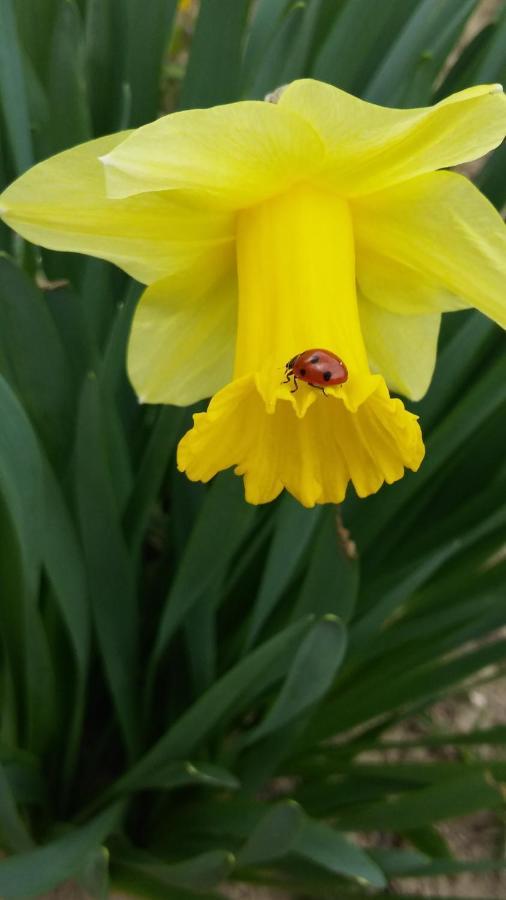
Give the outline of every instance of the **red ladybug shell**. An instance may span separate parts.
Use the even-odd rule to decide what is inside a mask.
[[[314,386],[321,387],[342,384],[348,380],[348,372],[345,364],[336,354],[324,349],[308,349],[292,358],[286,365],[287,374]]]

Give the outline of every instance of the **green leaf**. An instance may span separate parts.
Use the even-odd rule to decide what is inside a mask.
[[[452,853],[448,843],[443,835],[431,824],[419,827],[406,829],[403,835],[413,846],[428,856],[443,859],[452,859]]]
[[[415,609],[411,619],[401,620],[371,641],[369,647],[364,647],[358,658],[360,663],[371,665],[371,661],[379,657],[385,659],[389,657],[411,658],[412,666],[425,662],[461,646],[465,643],[467,637],[475,639],[501,625],[504,620],[504,609],[501,609],[500,587],[497,592],[466,598],[448,608],[442,607],[435,612],[431,604],[425,616],[417,615]],[[355,656],[352,661],[357,664]]]
[[[501,507],[497,508],[498,501],[503,495],[506,485],[506,466],[496,473],[489,471],[486,487],[482,490],[478,488],[471,492],[469,498],[465,498],[455,506],[455,502],[449,504],[449,508],[438,509],[438,524],[422,538],[415,534],[406,535],[407,540],[404,546],[407,559],[418,552],[424,555],[428,551],[435,553],[438,546],[450,547],[452,542],[450,536],[455,535],[455,553],[461,553],[463,549],[470,548],[493,532],[500,527],[502,516]],[[448,559],[453,558],[451,552]],[[430,514],[426,510],[425,515]]]
[[[262,63],[263,58],[276,34],[283,19],[283,15],[292,0],[258,0],[252,10],[252,20],[246,32],[246,42],[242,70],[243,84],[247,85],[254,76]]]
[[[249,791],[260,790],[276,772],[282,771],[282,761],[291,754],[294,744],[303,730],[312,709],[316,708],[329,688],[342,661],[346,645],[346,630],[340,621],[331,616],[327,616],[315,624],[302,643],[295,655],[293,663],[274,703],[261,722],[237,742],[241,750],[245,747],[250,748],[241,754],[240,765],[241,778],[244,788]]]
[[[290,494],[284,494],[275,512],[275,529],[269,552],[265,564],[261,583],[251,615],[244,648],[245,652],[252,647],[265,623],[295,575],[301,560],[306,550],[322,511],[316,507],[311,510],[304,509]]]
[[[470,814],[485,809],[493,809],[501,806],[503,802],[499,785],[494,783],[489,775],[480,773],[470,773],[415,790],[408,791],[398,796],[387,797],[388,802],[377,802],[361,808],[339,813],[336,820],[340,828],[348,830],[383,830],[406,831],[413,827],[419,828],[436,822]]]
[[[142,0],[115,0],[120,19],[126,19],[127,31],[125,42],[126,53],[125,79],[131,94],[131,101],[128,125],[136,127],[156,118],[159,111],[159,100],[162,62],[167,49],[178,0],[150,0],[149,5]]]
[[[434,426],[444,414],[451,410],[469,384],[481,370],[482,364],[488,360],[498,332],[497,326],[477,311],[469,311],[462,326],[458,328],[439,354],[434,378],[429,391],[425,398],[414,406],[414,410],[420,417],[426,432]]]
[[[196,107],[203,108],[236,100],[239,92],[242,35],[245,29],[249,0],[201,0],[199,13],[191,45],[190,55],[182,87],[178,108],[184,109]]]
[[[352,521],[352,528],[357,537],[362,552],[374,543],[374,552],[379,558],[397,539],[399,530],[406,530],[410,510],[405,507],[411,505],[416,494],[422,495],[425,504],[435,488],[435,476],[454,455],[500,406],[506,400],[506,358],[501,354],[472,385],[433,432],[427,442],[426,458],[419,472],[411,476],[405,476],[402,482],[385,490],[381,494],[362,502]]]
[[[258,692],[266,687],[259,677],[265,674],[267,683],[278,675],[281,663],[286,670],[290,656],[311,623],[309,619],[297,623],[282,630],[273,638],[262,645],[239,662],[223,676],[200,698],[180,718],[113,788],[114,792],[134,790],[143,785],[148,778],[170,759],[180,758],[190,753],[235,709],[246,702],[246,691]]]
[[[195,695],[199,695],[205,690],[212,685],[216,677],[218,648],[217,643],[217,619],[215,608],[219,603],[221,598],[223,587],[222,583],[218,583],[210,591],[207,598],[209,602],[195,606],[186,619],[184,625],[185,641],[189,658]]]
[[[419,762],[404,762],[383,764],[369,763],[354,763],[341,762],[340,769],[345,772],[350,773],[353,778],[369,778],[384,779],[387,784],[387,792],[398,793],[400,789],[430,785],[469,775],[481,776],[486,775],[500,780],[506,770],[506,762],[492,760],[468,759],[463,761]]]
[[[102,388],[112,399],[116,393],[127,385],[126,360],[129,334],[131,329],[134,312],[142,291],[141,286],[131,280],[127,286],[124,296],[113,311],[114,315],[107,336],[100,363],[99,375]]]
[[[479,188],[498,209],[501,209],[506,201],[506,181],[504,174],[506,167],[506,143],[503,143],[490,157],[476,178],[476,182]]]
[[[157,879],[152,874],[142,873],[119,864],[113,871],[113,883],[115,888],[125,894],[133,896],[141,891],[143,896],[152,900],[168,900],[167,885],[166,881]],[[192,891],[185,888],[170,887],[170,900],[225,900],[224,894],[200,890]]]
[[[340,5],[335,20],[327,32],[325,39],[314,62],[313,77],[328,82],[357,95],[361,94],[409,17],[413,14],[420,0],[405,0],[401,3],[396,0],[384,0],[375,6],[374,16],[370,16],[370,0],[348,0]]]
[[[12,851],[16,851],[20,852],[27,850],[33,846],[33,842],[25,823],[22,818],[17,808],[16,802],[11,789],[9,781],[5,773],[4,766],[0,763],[0,845],[7,848]]]
[[[476,873],[497,871],[505,868],[506,862],[502,859],[459,860],[454,858],[432,860],[423,854],[407,851],[375,849],[370,850],[371,855],[378,863],[389,878],[410,877],[432,877],[440,875],[454,875],[464,872],[471,872]]]
[[[93,900],[108,900],[110,895],[109,890],[109,851],[103,846],[92,851],[87,862],[82,866],[77,880],[79,884]]]
[[[185,827],[190,837],[193,833],[200,834],[204,833],[212,837],[213,841],[219,840],[220,844],[227,843],[232,843],[236,846],[246,840],[268,810],[272,809],[277,804],[260,802],[247,797],[245,793],[241,792],[225,799],[214,796],[210,798],[205,798],[204,802],[189,804],[185,810],[181,810],[181,818],[177,824],[176,828]],[[172,831],[168,830],[169,847],[172,840]]]
[[[75,528],[65,501],[52,470],[46,464],[44,476],[44,527],[42,537],[42,557],[44,568],[54,592],[54,596],[69,637],[75,663],[75,690],[72,700],[72,709],[65,747],[64,779],[69,779],[80,745],[88,672],[91,622],[88,601],[85,565]]]
[[[120,511],[113,493],[105,443],[105,432],[100,393],[96,377],[90,376],[84,384],[79,410],[75,454],[75,485],[79,522],[88,574],[88,580],[96,634],[109,687],[126,744],[132,754],[139,741],[138,718],[137,644],[138,638],[138,613],[131,565],[120,524]]]
[[[78,295],[70,286],[66,285],[50,291],[45,294],[47,307],[56,327],[62,343],[65,348],[71,348],[71,353],[67,353],[67,362],[71,369],[71,380],[76,385],[80,384],[88,371],[97,365],[98,359],[98,349],[90,328],[85,307],[85,300]]]
[[[485,55],[494,31],[494,25],[488,24],[478,31],[458,56],[441,84],[435,93],[433,99],[437,102],[455,92],[471,85],[474,81],[473,76],[481,59]]]
[[[104,415],[102,420],[104,432],[104,442],[108,458],[112,486],[115,497],[115,501],[121,517],[125,509],[132,490],[133,480],[132,463],[125,426],[120,417],[121,412],[118,408],[118,399],[114,396],[108,396],[107,387],[105,389],[99,376],[101,391],[102,404]]]
[[[8,858],[0,862],[0,895],[6,900],[25,899],[31,896],[38,896],[42,893],[50,890],[67,879],[79,874],[83,861],[93,849],[97,848],[114,829],[119,819],[120,807],[116,805],[109,808],[85,825],[78,829],[74,829],[46,845]]]
[[[365,90],[365,98],[375,103],[394,106],[411,106],[422,105],[430,100],[431,87],[439,70],[477,4],[477,0],[422,0],[388,52],[384,55],[380,65]]]
[[[16,392],[44,443],[51,458],[61,463],[68,451],[74,423],[73,379],[62,343],[46,305],[43,293],[36,288],[28,277],[9,258],[0,256],[0,369]]]
[[[127,283],[127,296],[132,284],[134,290],[139,288],[132,282],[128,282],[124,273],[120,271],[105,261],[91,257],[78,259],[80,266],[78,282],[79,286],[79,302],[89,335],[92,342],[93,364],[98,365],[99,358],[97,351],[106,346],[119,307],[121,311],[125,298],[122,294]],[[68,258],[69,254],[58,254],[59,259]],[[49,254],[52,259],[56,254]]]
[[[283,16],[268,45],[264,56],[254,71],[252,83],[247,87],[247,96],[249,97],[261,99],[286,83],[286,74],[289,57],[304,20],[305,7],[303,2],[295,2],[290,4],[285,15]]]
[[[41,560],[43,521],[43,463],[36,437],[26,416],[4,379],[0,375],[0,417],[2,424],[0,431],[0,530],[2,537],[0,544],[0,607],[4,645],[14,681],[15,693],[23,711],[21,722],[25,732],[24,739],[29,747],[39,750],[46,745],[55,724],[55,690],[54,675],[45,634],[38,605],[38,586]],[[16,597],[16,603],[11,602],[11,597]]]
[[[452,537],[445,542],[443,529],[439,536],[435,528],[434,538],[436,547],[420,558],[412,560],[408,565],[385,575],[377,580],[372,580],[363,599],[364,613],[358,617],[351,630],[351,647],[355,663],[357,650],[363,648],[362,654],[370,658],[372,654],[383,653],[382,640],[375,641],[373,651],[369,646],[392,614],[400,607],[406,611],[407,600],[415,591],[419,591],[444,565],[505,524],[506,509],[504,505],[489,516],[472,517],[473,527],[459,534],[454,527],[448,530]],[[441,628],[444,623],[444,617],[436,627]],[[449,610],[450,617],[455,615],[455,611]],[[464,525],[465,521],[459,510],[461,520]],[[431,617],[434,622],[436,617],[431,611]],[[444,607],[441,611],[443,617],[446,613]],[[390,636],[386,633],[387,643]],[[463,616],[467,615],[464,607]]]
[[[19,750],[14,751],[10,748],[2,747],[0,753],[4,773],[7,778],[14,800],[18,806],[41,806],[47,802],[47,795],[46,786],[43,780],[38,763],[33,755]]]
[[[385,874],[388,878],[402,877],[410,873],[414,867],[421,867],[430,864],[431,860],[426,854],[411,850],[384,849],[380,848],[371,848],[369,852],[374,860],[378,863]]]
[[[50,49],[51,39],[56,13],[62,0],[37,0],[37,16],[33,15],[33,6],[23,0],[14,0],[14,6],[21,44],[29,57],[32,61],[37,72],[41,78],[46,71]]]
[[[320,701],[329,689],[344,657],[346,646],[346,630],[342,622],[334,616],[328,615],[313,626],[302,642],[298,649],[286,679],[272,706],[260,724],[247,734],[244,742],[246,746],[286,726]]]
[[[143,851],[139,851],[134,848],[128,848],[123,851],[114,851],[113,864],[115,873],[119,874],[120,879],[126,874],[131,873],[137,882],[138,876],[144,876],[147,880],[147,884],[152,879],[159,885],[163,885],[168,888],[194,889],[200,892],[213,888],[225,880],[235,865],[235,858],[232,853],[222,850],[213,850],[177,863],[165,863],[149,854]]]
[[[152,656],[152,668],[157,665],[170,639],[185,617],[199,600],[204,601],[210,587],[223,576],[228,565],[255,517],[255,508],[244,503],[242,483],[229,472],[216,477],[208,490],[170,589],[160,621],[155,645]]]
[[[80,12],[75,0],[65,0],[61,3],[56,19],[53,32],[48,77],[48,98],[51,115],[51,125],[52,153],[58,152],[92,138],[91,120],[86,89],[84,36]]]
[[[412,667],[410,653],[406,658],[398,657],[391,663],[389,658],[375,664],[374,673],[360,679],[355,676],[353,686],[340,694],[338,698],[327,703],[314,717],[314,722],[307,735],[307,742],[318,740],[336,733],[337,722],[341,731],[378,716],[395,710],[407,703],[413,707],[416,703],[425,704],[448,692],[451,688],[481,669],[506,660],[506,641],[500,640],[479,649],[463,653],[455,659],[444,661],[432,658],[429,664]]]
[[[24,71],[28,109],[30,121],[35,159],[45,158],[51,151],[51,145],[49,125],[51,114],[45,89],[29,57],[24,56]]]
[[[291,755],[293,747],[304,728],[306,718],[303,716],[286,725],[281,731],[274,731],[266,737],[250,745],[245,751],[241,753],[237,763],[240,775],[241,783],[244,791],[254,794],[259,791],[278,774],[283,775],[283,762]],[[241,742],[239,738],[237,745],[241,750]]]
[[[365,851],[347,841],[345,837],[337,831],[322,823],[306,820],[297,838],[293,849],[296,854],[337,875],[343,875],[356,880],[360,883],[378,887],[386,887],[386,880],[381,870]]]
[[[506,36],[506,8],[501,4],[498,8],[498,17],[491,29],[488,43],[485,52],[480,56],[479,63],[473,77],[473,82],[478,84],[496,82],[502,83],[506,77],[506,59],[504,51]]]
[[[425,556],[400,569],[392,576],[386,574],[377,582],[372,582],[364,599],[366,608],[362,616],[358,616],[351,629],[351,647],[355,662],[355,653],[360,657],[360,649],[364,647],[363,653],[367,655],[374,635],[381,630],[385,622],[394,611],[405,602],[407,598],[431,578],[458,549],[457,541],[451,539],[447,544],[430,552]]]
[[[144,444],[142,456],[136,468],[135,482],[124,514],[124,525],[129,545],[136,556],[145,533],[150,514],[154,507],[166,471],[181,433],[185,416],[185,410],[173,407],[161,407],[156,413],[156,420]]]
[[[42,510],[43,484],[42,460],[36,438],[24,411],[6,381],[0,375],[0,417],[3,425],[0,431],[0,493],[9,512],[15,530],[22,566],[22,574],[29,593],[34,593],[37,585],[41,554],[40,540],[43,528]]]
[[[283,82],[286,83],[309,74],[310,63],[315,51],[323,25],[326,32],[330,26],[331,17],[336,15],[339,4],[328,0],[307,0],[304,4],[304,11],[302,20],[289,50],[283,71]]]
[[[85,24],[84,28],[85,52],[85,70],[90,110],[96,135],[106,134],[116,128],[121,129],[117,109],[121,100],[121,84],[123,77],[124,60],[123,56],[125,23],[121,20],[113,0],[88,0],[85,6]]]
[[[359,586],[359,564],[357,558],[352,558],[346,553],[338,534],[335,508],[330,507],[323,510],[322,520],[313,543],[306,572],[293,611],[294,618],[307,613],[312,613],[316,615],[335,614],[347,622],[352,616],[357,598]]]
[[[4,0],[0,5],[0,101],[12,156],[18,176],[34,163],[26,92],[21,51],[14,12],[13,0]]]
[[[149,776],[145,778],[143,783],[146,788],[159,788],[163,790],[168,790],[193,785],[200,785],[206,787],[227,790],[236,790],[240,787],[240,783],[236,776],[220,766],[214,764],[199,761],[194,763],[189,761],[181,762],[177,761],[164,764]]]
[[[260,820],[237,855],[237,866],[244,867],[262,865],[284,857],[292,851],[304,822],[304,815],[300,806],[293,801],[289,800],[273,806]]]

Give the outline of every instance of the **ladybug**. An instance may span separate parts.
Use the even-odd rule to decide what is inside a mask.
[[[293,393],[298,390],[298,380],[304,381],[313,387],[320,389],[325,394],[325,386],[340,385],[348,380],[348,372],[345,364],[338,356],[330,351],[322,349],[310,349],[298,354],[288,361],[285,368],[286,379],[283,383],[290,383],[291,376],[295,385],[291,391]]]

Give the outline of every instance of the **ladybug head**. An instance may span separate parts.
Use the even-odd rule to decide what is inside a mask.
[[[299,354],[289,360],[286,364],[286,370],[291,370],[293,367],[297,359]]]

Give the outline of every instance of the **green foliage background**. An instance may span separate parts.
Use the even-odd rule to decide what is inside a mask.
[[[502,860],[455,860],[435,824],[480,809],[504,810],[506,728],[420,738],[416,745],[455,747],[455,762],[366,763],[362,751],[390,747],[384,731],[467,682],[504,672],[506,661],[504,582],[506,525],[504,435],[506,372],[503,335],[476,312],[446,315],[434,384],[417,408],[427,440],[427,457],[419,473],[363,502],[350,495],[340,513],[360,552],[354,560],[336,533],[336,509],[303,510],[287,495],[265,509],[245,505],[240,480],[227,472],[208,486],[191,484],[175,471],[174,448],[193,411],[138,405],[127,382],[124,366],[126,339],[140,287],[103,261],[36,250],[0,227],[0,270],[0,844],[10,856],[0,864],[1,898],[35,897],[72,876],[96,899],[108,896],[109,882],[153,898],[217,898],[226,879],[289,886],[294,896],[348,899],[389,893],[388,882],[398,876],[501,868]],[[192,14],[177,17],[174,0],[0,0],[0,182],[7,183],[37,160],[99,134],[145,123],[163,109],[205,106],[263,94],[296,77],[312,74],[380,104],[422,106],[463,86],[506,78],[506,8],[441,72],[477,5],[476,0],[202,0],[191,39]],[[476,180],[499,209],[506,202],[505,145],[482,168]],[[352,832],[392,832],[400,849],[361,849]],[[42,278],[68,282],[41,291]]]

